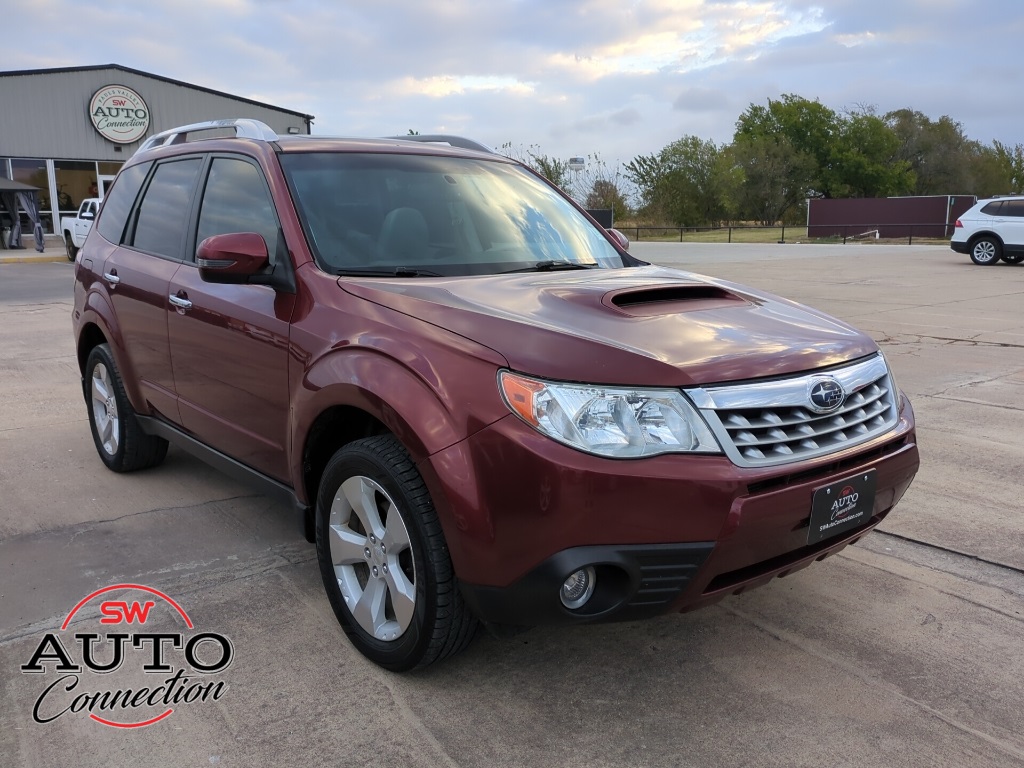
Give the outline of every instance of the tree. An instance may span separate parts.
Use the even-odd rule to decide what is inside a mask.
[[[729,186],[733,206],[741,219],[758,221],[762,225],[771,226],[787,218],[788,214],[804,202],[810,193],[817,167],[811,155],[797,151],[786,137],[759,137],[739,136],[728,151],[739,177],[738,181]]]
[[[972,194],[982,197],[1019,188],[1019,179],[1014,183],[1014,169],[1008,153],[1001,155],[999,148],[989,148],[967,137],[960,123],[945,115],[934,121],[919,111],[904,109],[887,113],[884,119],[896,134],[899,140],[897,158],[908,162],[916,177],[915,194],[924,195]]]
[[[814,166],[808,195],[830,197],[842,194],[841,181],[832,171],[835,147],[841,136],[841,121],[838,113],[816,101],[812,101],[794,94],[785,94],[778,100],[768,99],[767,106],[751,104],[738,120],[734,139],[769,140],[781,144],[788,144],[793,153],[792,157],[799,168],[806,168],[809,161]],[[788,148],[782,154],[789,154]]]
[[[569,191],[570,183],[569,166],[567,161],[562,161],[542,153],[537,145],[524,146],[506,142],[499,147],[500,153],[530,167],[542,175],[554,184],[564,190]]]
[[[589,209],[612,209],[614,218],[628,216],[629,207],[621,191],[613,180],[606,178],[598,178],[594,180],[590,192],[585,199],[585,207]]]
[[[829,180],[828,187],[834,196],[853,197],[883,197],[910,193],[914,190],[916,179],[909,162],[898,157],[900,140],[895,131],[881,118],[867,110],[851,113],[840,123],[838,139],[833,146],[828,168],[824,172]]]
[[[663,148],[657,156],[638,156],[625,166],[625,176],[638,188],[645,214],[684,226],[712,225],[720,222],[727,215],[726,196],[728,166],[723,161],[723,148],[712,141],[693,136],[685,136]]]
[[[996,140],[993,144],[993,151],[1009,183],[1007,192],[1020,193],[1024,190],[1024,145],[1019,143],[1011,148]]]

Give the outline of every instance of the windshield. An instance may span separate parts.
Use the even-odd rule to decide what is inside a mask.
[[[279,156],[314,254],[320,267],[336,274],[415,275],[474,275],[557,268],[623,268],[624,260],[598,229],[549,186],[516,165],[481,160],[401,154],[297,153]]]

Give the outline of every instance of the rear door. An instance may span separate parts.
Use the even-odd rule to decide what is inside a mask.
[[[175,306],[169,316],[168,330],[175,384],[183,426],[204,443],[276,479],[287,480],[286,443],[288,416],[288,361],[289,327],[296,296],[261,285],[229,285],[206,283],[200,278],[194,257],[198,244],[211,235],[253,231],[263,236],[272,260],[289,258],[267,183],[257,163],[239,155],[214,155],[204,171],[204,187],[188,249],[189,258],[170,282],[169,294]]]
[[[106,240],[119,243],[108,252],[102,267],[102,276],[118,325],[123,354],[119,360],[125,378],[137,382],[144,402],[134,404],[143,414],[159,416],[176,424],[179,420],[168,340],[168,283],[181,264],[184,236],[202,158],[194,156],[161,162],[149,173],[152,163],[127,168],[115,186],[99,226],[99,232]],[[134,194],[127,200],[130,191],[144,186],[142,196],[133,208]]]
[[[1001,210],[1002,218],[1001,231],[1004,241],[1006,252],[1024,253],[1024,200],[1005,200]]]

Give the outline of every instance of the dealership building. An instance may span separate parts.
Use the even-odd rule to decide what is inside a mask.
[[[45,233],[53,233],[61,215],[74,214],[83,198],[101,196],[123,164],[147,137],[171,128],[214,119],[245,117],[261,120],[279,134],[309,134],[314,116],[117,65],[109,65],[0,72],[0,177],[38,187],[39,211]]]

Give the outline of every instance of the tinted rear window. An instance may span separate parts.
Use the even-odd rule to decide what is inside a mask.
[[[106,199],[101,218],[97,223],[98,232],[107,240],[120,245],[128,217],[144,181],[152,165],[151,161],[124,169],[118,177]]]
[[[192,191],[202,162],[202,158],[191,158],[186,160],[165,162],[158,166],[140,205],[135,231],[133,246],[140,250],[176,259],[181,259],[184,234],[187,226]]]
[[[1008,200],[1003,203],[1002,215],[1016,217],[1024,217],[1024,200]]]

